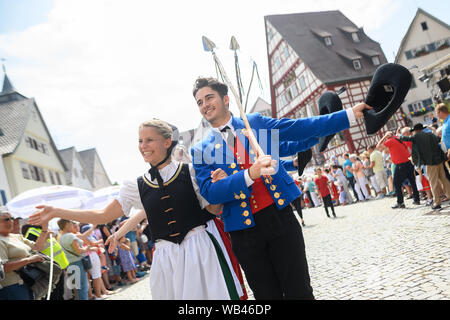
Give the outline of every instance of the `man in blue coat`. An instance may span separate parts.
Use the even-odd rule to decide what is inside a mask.
[[[306,149],[316,143],[317,139],[349,128],[355,117],[362,118],[364,109],[371,109],[366,104],[362,103],[350,109],[323,116],[300,119],[276,119],[264,117],[259,114],[249,114],[247,118],[257,140],[266,155],[260,156],[255,154],[245,134],[245,126],[242,119],[232,116],[229,110],[228,86],[212,78],[198,78],[195,83],[193,93],[200,112],[213,128],[207,137],[191,148],[192,160],[201,194],[210,204],[223,204],[222,216],[226,231],[230,233],[233,250],[241,265],[256,299],[315,299],[311,288],[302,229],[292,210],[290,203],[300,196],[300,191],[286,169],[296,170],[291,163],[280,163],[280,157],[290,156]],[[213,182],[213,174],[218,169],[222,169],[228,176],[221,180]],[[275,167],[275,173],[266,174],[271,166]]]

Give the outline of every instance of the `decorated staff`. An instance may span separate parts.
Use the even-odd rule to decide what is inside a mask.
[[[249,123],[241,102],[240,97],[232,83],[229,79],[217,55],[214,50],[217,46],[210,40],[207,37],[203,36],[202,39],[204,50],[212,53],[213,58],[218,69],[225,82],[231,90],[234,96],[240,112],[241,117],[244,122],[250,144],[257,157],[264,156],[265,154],[254,135]],[[273,167],[274,163],[272,163],[272,166],[268,166],[267,168],[263,169],[263,175],[267,176],[275,173],[275,169]]]

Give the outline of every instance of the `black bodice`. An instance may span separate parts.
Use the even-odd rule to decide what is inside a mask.
[[[142,203],[144,207],[148,220],[153,242],[160,239],[166,240],[180,244],[191,229],[204,224],[215,216],[206,210],[201,208],[200,204],[194,190],[189,170],[189,165],[180,163],[175,175],[165,183],[163,189],[151,182],[144,176],[138,177],[138,187]]]

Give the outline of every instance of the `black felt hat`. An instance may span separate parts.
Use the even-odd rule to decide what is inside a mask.
[[[409,130],[411,132],[418,131],[426,129],[425,128],[422,123],[419,123],[415,125],[414,126],[413,128]]]
[[[366,97],[365,103],[372,107],[372,110],[363,110],[367,134],[374,134],[383,127],[400,107],[404,100],[411,86],[412,76],[408,69],[398,64],[389,63],[381,66],[376,70],[370,85],[368,93]]]
[[[297,153],[298,167],[298,175],[301,176],[302,176],[304,170],[309,161],[312,159],[312,149],[310,149],[305,151]]]
[[[345,92],[345,87],[337,93],[332,91],[328,91],[322,94],[318,101],[319,111],[320,115],[324,115],[332,113],[339,111],[343,109],[341,100],[338,95],[340,93],[344,90]],[[334,136],[334,134],[328,136],[319,138],[319,152],[322,152],[326,150],[328,144]]]

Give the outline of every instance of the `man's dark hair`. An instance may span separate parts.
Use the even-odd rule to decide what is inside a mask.
[[[193,95],[194,97],[201,88],[208,87],[217,92],[220,96],[222,98],[228,94],[228,86],[225,84],[218,81],[217,79],[213,78],[203,78],[199,77],[195,82],[193,90]]]

